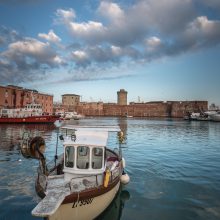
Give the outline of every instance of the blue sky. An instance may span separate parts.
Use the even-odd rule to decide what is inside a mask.
[[[55,0],[0,0],[0,85],[14,84],[48,93],[53,94],[55,101],[61,100],[61,95],[65,93],[73,93],[81,95],[83,101],[92,101],[117,102],[117,91],[122,88],[128,91],[128,101],[138,101],[138,96],[141,101],[192,100],[208,100],[210,104],[214,102],[220,106],[220,64],[219,60],[220,54],[220,0],[132,0],[110,1],[87,0],[83,1]]]

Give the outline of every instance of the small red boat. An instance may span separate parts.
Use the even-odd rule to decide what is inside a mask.
[[[59,117],[58,116],[50,115],[45,115],[42,110],[42,108],[40,104],[36,104],[32,103],[27,105],[23,108],[11,109],[2,109],[0,112],[0,123],[54,123],[55,121],[59,119]]]

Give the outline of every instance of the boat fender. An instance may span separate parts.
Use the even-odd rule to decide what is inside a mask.
[[[110,175],[111,173],[109,169],[107,169],[105,173],[104,184],[105,189],[107,187],[108,187],[109,182],[110,178]]]
[[[130,182],[130,178],[129,175],[123,172],[123,173],[120,178],[121,183],[125,185],[129,183]]]
[[[125,168],[126,164],[125,160],[122,156],[122,167]]]

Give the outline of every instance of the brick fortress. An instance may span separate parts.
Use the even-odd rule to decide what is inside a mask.
[[[77,113],[82,114],[86,116],[111,116],[124,117],[128,116],[139,117],[170,117],[181,118],[189,112],[200,112],[207,111],[208,107],[208,101],[165,101],[167,102],[160,101],[152,102],[138,103],[132,102],[127,105],[127,91],[123,89],[117,92],[118,97],[117,103],[89,102],[79,102],[78,99],[74,106],[69,106],[70,109],[74,109]],[[73,99],[79,97],[78,95],[72,94]],[[69,93],[68,96],[71,96]]]

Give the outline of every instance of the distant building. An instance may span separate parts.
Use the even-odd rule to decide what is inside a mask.
[[[62,105],[69,111],[75,111],[77,105],[78,106],[80,102],[80,96],[75,94],[65,94],[63,95],[62,96]]]
[[[117,104],[120,105],[127,105],[127,91],[123,90],[125,89],[119,89],[121,90],[117,92],[118,99],[117,100]]]
[[[219,106],[215,105],[213,102],[209,107],[209,110],[212,111],[218,111],[220,109]]]
[[[0,108],[21,108],[25,106],[25,105],[33,102],[38,104],[42,104],[43,112],[51,114],[53,113],[53,95],[46,94],[42,93],[40,93],[36,90],[30,89],[25,89],[25,88],[12,85],[7,85],[9,86],[0,86]]]

